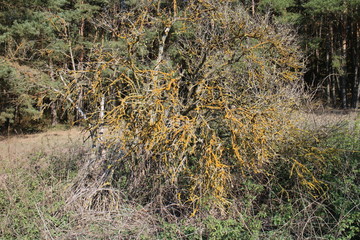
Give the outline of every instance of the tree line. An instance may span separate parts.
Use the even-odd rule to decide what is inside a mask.
[[[78,79],[76,84],[78,91],[76,101],[63,100],[54,89],[63,89],[63,81],[55,75],[78,77],[80,71],[85,71],[94,60],[93,57],[100,46],[111,51],[125,51],[129,46],[115,30],[125,24],[136,24],[131,22],[125,23],[121,14],[130,10],[135,14],[141,10],[142,1],[86,0],[70,0],[34,1],[20,0],[8,1],[2,0],[0,10],[0,52],[1,56],[0,83],[1,92],[0,103],[0,120],[4,129],[11,126],[35,125],[47,118],[47,124],[55,124],[59,121],[75,121],[81,118],[80,113],[72,110],[73,105],[87,108],[84,99],[86,79]],[[243,0],[241,1],[232,1],[232,4],[241,4],[252,15],[267,15],[270,21],[285,26],[292,25],[297,32],[298,40],[307,59],[304,78],[308,88],[314,91],[317,98],[322,100],[328,107],[357,108],[359,101],[359,12],[359,1],[355,0],[346,1],[338,0],[321,1],[315,0]],[[143,49],[144,62],[156,60],[155,50],[161,43],[152,39],[155,33],[149,33],[149,42]],[[173,1],[158,1],[158,7],[169,7],[173,5]],[[179,8],[187,5],[195,1],[175,1]]]
[[[271,17],[278,21],[294,25],[297,29],[303,50],[306,54],[307,58],[307,66],[304,78],[310,89],[316,93],[317,98],[322,100],[324,104],[331,107],[344,108],[358,108],[359,100],[360,79],[359,70],[359,52],[360,46],[359,42],[360,30],[359,24],[360,20],[360,1],[356,0],[328,0],[324,1],[318,0],[265,0],[253,2],[261,10],[270,10]]]

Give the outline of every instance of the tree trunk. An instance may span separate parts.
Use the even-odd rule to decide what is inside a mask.
[[[105,141],[104,137],[105,131],[104,123],[105,111],[105,96],[103,96],[101,97],[100,106],[100,111],[99,115],[100,123],[98,133],[99,137],[98,138],[98,142],[99,156],[101,163],[105,163],[104,162],[106,158],[106,148],[104,145],[104,141]]]
[[[337,77],[336,77],[334,69],[333,64],[332,62],[335,54],[335,46],[334,29],[334,24],[335,23],[331,22],[329,27],[330,35],[330,54],[331,56],[329,60],[330,62],[330,72],[329,72],[331,75],[330,79],[331,81],[331,94],[332,106],[335,107],[337,103],[337,96],[336,91]]]
[[[360,34],[360,30],[359,23],[356,23],[355,26],[356,26],[355,31],[355,43],[354,47],[355,49],[354,54],[354,58],[355,72],[354,76],[356,84],[355,88],[354,86],[355,91],[354,95],[353,104],[355,109],[358,109],[359,105],[360,91],[360,55],[359,57],[360,51],[360,40],[359,42]]]
[[[87,166],[89,174],[93,179],[96,183],[97,181],[100,185],[105,179],[104,174],[104,167],[107,153],[106,148],[104,143],[105,139],[104,137],[105,129],[104,125],[105,109],[105,96],[102,96],[100,100],[99,113],[99,124],[96,129],[92,133],[92,140],[93,145],[92,154],[90,158]]]
[[[359,72],[359,68],[357,65],[355,68],[355,72],[354,76],[355,80],[355,84],[353,90],[353,92],[352,107],[355,109],[359,108],[358,107],[360,91],[360,81]]]
[[[343,22],[341,25],[341,63],[340,84],[340,90],[341,108],[346,108],[347,106],[347,79],[347,62],[346,64],[347,58],[347,31],[347,18],[345,14],[342,16]]]
[[[52,122],[52,126],[56,126],[58,123],[58,119],[56,105],[56,103],[57,102],[53,101],[50,106],[51,110]]]

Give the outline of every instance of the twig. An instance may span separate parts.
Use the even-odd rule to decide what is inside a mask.
[[[49,235],[50,239],[54,239],[51,235],[51,233],[48,228],[45,220],[43,215],[40,210],[36,202],[35,205],[35,206],[38,213],[43,223],[45,229],[48,234],[48,237]]]

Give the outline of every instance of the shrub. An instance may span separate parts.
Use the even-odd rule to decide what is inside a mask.
[[[252,19],[241,6],[230,1],[191,2],[180,7],[163,4],[157,5],[148,0],[141,3],[146,11],[126,10],[117,21],[134,22],[138,24],[124,24],[120,30],[102,24],[103,28],[122,38],[124,50],[118,53],[100,48],[94,52],[93,58],[100,64],[89,66],[88,71],[79,73],[87,82],[88,90],[83,100],[91,103],[92,112],[87,119],[93,131],[99,131],[97,159],[90,159],[83,174],[91,178],[80,177],[85,183],[77,184],[81,190],[84,185],[93,186],[94,178],[99,189],[105,185],[121,186],[131,199],[136,199],[143,204],[153,204],[155,209],[165,215],[195,214],[199,209],[208,208],[218,209],[218,214],[224,214],[241,182],[249,175],[266,172],[276,155],[277,145],[285,141],[292,127],[289,117],[292,107],[298,104],[301,91],[302,58],[291,31],[284,28],[280,29],[263,19]],[[79,90],[70,84],[68,92],[75,96]],[[154,42],[155,48],[148,44]]]

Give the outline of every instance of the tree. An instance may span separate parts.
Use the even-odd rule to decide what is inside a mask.
[[[301,54],[290,31],[277,29],[264,20],[255,20],[248,15],[239,4],[229,1],[182,2],[144,1],[133,5],[129,4],[127,9],[117,9],[108,17],[104,15],[95,20],[96,26],[111,33],[112,41],[107,40],[92,50],[85,71],[77,71],[81,78],[86,79],[84,101],[88,103],[87,121],[98,133],[98,155],[87,162],[75,186],[75,197],[86,200],[84,204],[89,207],[110,207],[102,201],[114,197],[112,190],[87,191],[83,188],[102,189],[106,186],[118,186],[126,190],[130,197],[155,204],[162,211],[182,212],[189,208],[194,214],[198,208],[207,205],[221,210],[230,204],[230,198],[245,175],[264,172],[276,157],[276,144],[285,140],[291,125],[286,116],[298,102],[298,94],[301,90],[300,80],[302,72]],[[75,79],[67,83],[69,96],[76,96],[79,88],[73,87]]]
[[[358,24],[359,20],[359,1],[355,0],[346,1],[338,0],[330,0],[326,1],[316,0],[305,0],[301,1],[283,0],[264,0],[259,2],[259,8],[266,9],[272,9],[273,13],[276,17],[277,21],[293,24],[299,28],[299,34],[302,38],[302,44],[308,56],[308,70],[305,75],[305,79],[309,86],[316,91],[318,97],[324,99],[327,105],[344,108],[357,108],[359,101],[359,62],[357,53],[359,49],[357,38],[359,30]]]
[[[8,109],[16,109],[13,105],[19,101],[19,97],[27,93],[28,88],[32,89],[34,97],[28,103],[28,107],[38,111],[37,116],[47,116],[41,118],[45,120],[50,113],[54,125],[60,120],[73,122],[82,118],[76,110],[74,120],[73,113],[69,111],[69,105],[75,104],[82,108],[82,79],[77,79],[78,94],[76,102],[61,101],[61,94],[64,82],[57,76],[60,68],[63,75],[71,76],[74,72],[84,70],[82,65],[94,41],[100,41],[95,37],[99,34],[90,23],[95,15],[106,5],[107,1],[100,0],[88,1],[83,0],[75,1],[64,0],[44,1],[15,0],[10,2],[6,1],[2,2],[0,10],[0,38],[1,54],[9,65],[16,66],[12,71],[19,71],[15,78],[3,77],[4,86],[27,85],[23,88],[13,89],[10,103],[3,95],[4,107],[0,107],[5,122],[15,122],[19,126],[21,119],[15,119],[19,114],[11,115]],[[20,68],[25,68],[32,72],[41,72],[49,77],[46,85],[43,80],[31,78],[37,74],[26,77],[28,85],[21,83],[23,73]],[[50,94],[55,90],[55,94]]]
[[[38,76],[36,69],[30,69],[22,64],[25,62],[32,62],[36,66],[35,62],[39,55],[39,48],[47,43],[45,39],[51,37],[51,30],[44,22],[44,15],[36,10],[41,5],[36,1],[22,1],[1,1],[0,14],[0,42],[1,66],[1,89],[0,110],[2,130],[14,128],[22,126],[22,130],[34,128],[29,125],[35,125],[41,117],[41,109],[37,106],[38,100],[44,98],[44,91],[36,86],[31,77],[35,75]],[[43,77],[38,79],[40,83],[44,79],[44,75],[38,74]]]

